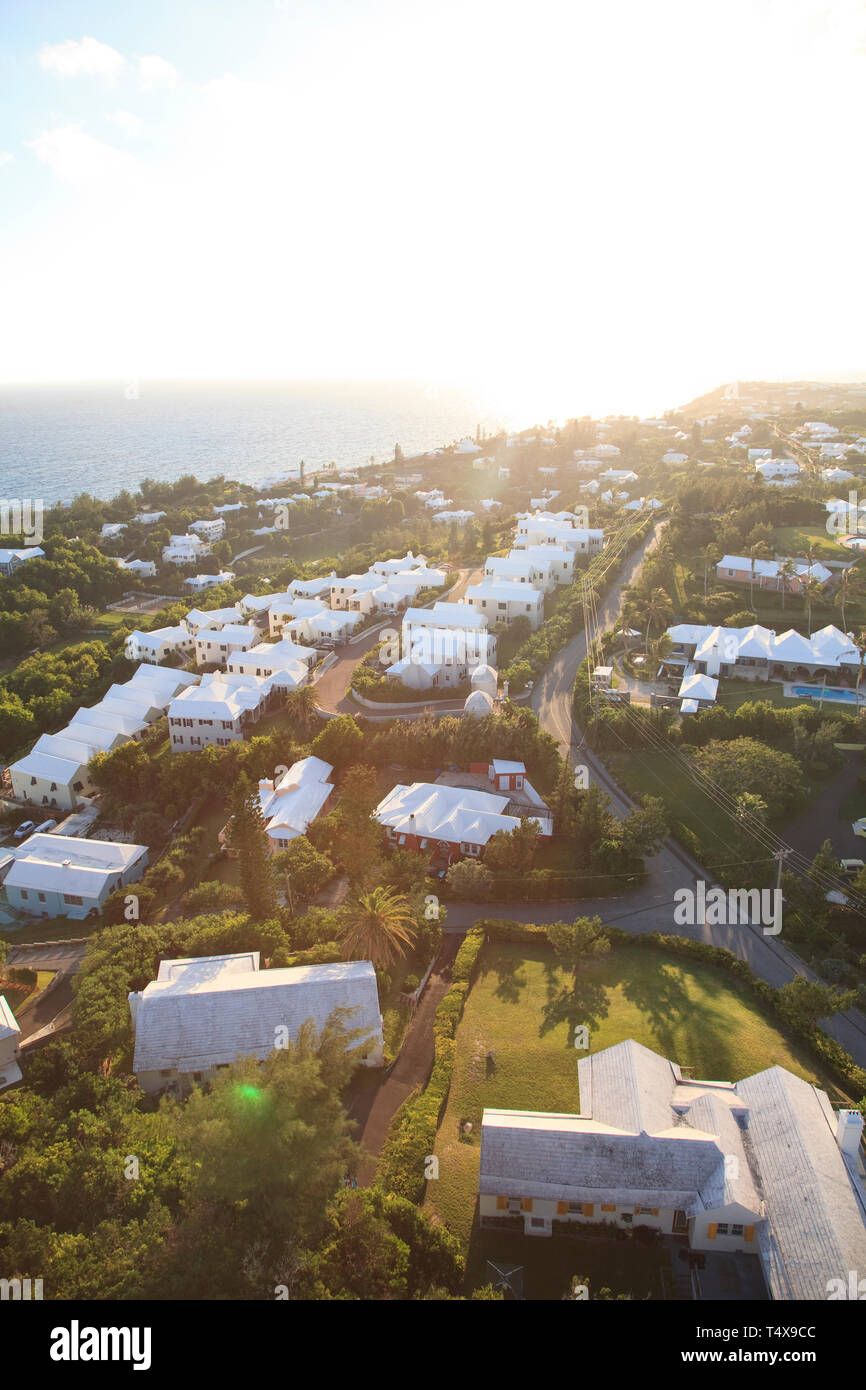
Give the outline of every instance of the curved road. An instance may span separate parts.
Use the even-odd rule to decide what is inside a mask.
[[[748,962],[754,973],[776,988],[800,974],[812,980],[818,977],[776,937],[765,936],[759,927],[706,924],[680,925],[673,920],[675,890],[694,887],[699,878],[709,885],[716,880],[672,839],[666,840],[657,856],[647,860],[648,879],[640,888],[620,897],[531,905],[521,904],[480,914],[477,907],[471,908],[472,921],[480,915],[495,915],[519,920],[555,921],[568,914],[597,915],[604,921],[635,933],[657,931],[682,935],[727,949]],[[612,809],[621,817],[635,807],[583,741],[583,736],[573,717],[572,698],[577,671],[586,654],[586,634],[582,631],[557,655],[532,693],[532,707],[541,725],[557,739],[562,752],[588,768],[590,777],[599,782],[610,796]],[[647,552],[655,546],[664,523],[659,523],[647,541],[628,557],[598,608],[601,628],[610,628],[620,611],[622,590],[633,581]],[[861,1066],[866,1066],[866,1019],[857,1009],[823,1021],[824,1030],[834,1037]],[[469,926],[465,906],[449,906],[448,925]]]

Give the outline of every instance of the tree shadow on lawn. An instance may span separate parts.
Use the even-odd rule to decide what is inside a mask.
[[[579,1026],[585,1026],[592,1032],[608,1015],[610,1007],[606,986],[600,983],[589,974],[581,974],[573,980],[570,975],[563,984],[561,967],[553,961],[544,963],[547,986],[547,1000],[542,1009],[542,1020],[539,1030],[539,1036],[544,1036],[563,1024],[567,1025],[566,1047],[572,1046],[575,1029]]]
[[[498,952],[493,958],[482,962],[481,977],[493,974],[499,981],[494,992],[495,997],[507,1003],[519,1003],[521,992],[526,989],[528,982],[526,975],[522,971],[524,961],[518,957]]]
[[[655,1033],[655,1044],[670,1060],[685,1065],[693,1065],[693,1057],[700,1058],[710,1048],[713,1054],[712,1079],[723,1080],[738,1079],[735,1052],[729,1041],[731,1020],[723,1010],[715,1007],[707,997],[695,999],[690,996],[684,982],[676,972],[677,968],[659,960],[656,969],[649,971],[638,968],[633,974],[620,976],[619,983],[625,998],[639,1010]],[[683,1055],[684,1046],[694,1049],[687,1055]]]

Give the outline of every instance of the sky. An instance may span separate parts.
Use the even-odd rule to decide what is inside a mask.
[[[466,385],[513,418],[560,419],[583,413],[654,413],[730,380],[866,377],[863,156],[866,106],[866,0],[385,0],[11,0],[0,1],[0,382],[210,377],[405,379]]]

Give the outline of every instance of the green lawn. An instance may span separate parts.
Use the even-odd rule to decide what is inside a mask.
[[[817,1070],[807,1055],[763,1018],[746,988],[715,967],[673,960],[660,953],[631,946],[619,947],[580,978],[577,994],[572,994],[551,950],[514,944],[487,945],[456,1036],[456,1058],[449,1097],[434,1147],[440,1162],[440,1178],[428,1184],[426,1203],[431,1212],[468,1245],[476,1201],[482,1111],[486,1107],[577,1113],[580,1105],[577,1064],[581,1054],[571,1044],[576,1024],[588,1025],[593,1053],[630,1037],[685,1066],[693,1066],[695,1077],[735,1081],[776,1063],[836,1094],[831,1082]],[[470,1143],[458,1138],[466,1120],[474,1125]],[[491,1049],[495,1057],[491,1067],[486,1056]]]
[[[689,777],[664,751],[630,751],[626,753],[607,755],[607,763],[616,781],[635,799],[648,795],[660,797],[669,811],[671,830],[675,834],[677,825],[682,825],[700,840],[704,853],[716,864],[727,863],[740,857],[730,819]]]
[[[852,552],[842,545],[820,525],[814,526],[796,526],[775,528],[775,547],[779,553],[795,559],[806,558],[810,545],[815,551],[818,559],[850,559]]]

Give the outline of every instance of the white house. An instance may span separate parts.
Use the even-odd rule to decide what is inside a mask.
[[[336,576],[331,580],[329,597],[331,610],[348,610],[350,606],[350,598],[373,590],[382,586],[382,576],[373,572],[364,574],[354,574],[343,577]],[[371,611],[373,604],[368,598],[365,606],[355,611]]]
[[[147,720],[128,711],[119,711],[103,701],[90,708],[80,707],[67,727],[70,734],[74,735],[77,728],[81,728],[83,738],[93,728],[111,730],[124,741],[133,741],[138,739],[148,726]]]
[[[780,635],[759,625],[739,629],[686,624],[669,627],[667,632],[682,656],[688,675],[693,670],[714,677],[733,675],[753,680],[785,679],[795,676],[833,680],[834,675],[844,671],[851,675],[859,668],[860,652],[849,637],[831,624],[808,638],[791,628]]]
[[[414,689],[458,685],[467,680],[474,665],[495,662],[496,637],[488,631],[487,617],[468,604],[437,602],[432,609],[407,609],[404,614],[401,632],[401,659],[386,670],[386,678],[397,680]]]
[[[113,539],[121,535],[127,528],[127,523],[104,523],[101,528],[100,537],[102,540]]]
[[[548,567],[555,585],[568,585],[574,581],[576,552],[563,545],[540,544],[538,545],[527,545],[511,549],[508,553],[508,560],[525,557],[537,568]]]
[[[226,523],[222,516],[211,519],[201,519],[191,523],[188,529],[210,544],[219,540],[225,535]]]
[[[167,711],[172,752],[193,751],[212,744],[223,746],[242,739],[247,728],[258,721],[270,708],[274,679],[256,677],[248,673],[215,672],[203,675],[200,685],[188,687],[172,700]]]
[[[546,553],[544,558],[534,558],[539,550],[547,551],[547,547],[535,547],[531,556],[528,550],[512,551],[508,557],[488,557],[485,562],[484,571],[484,578],[495,582],[520,583],[548,594],[556,587],[556,578],[550,556]]]
[[[22,1072],[18,1064],[20,1029],[13,1012],[4,995],[0,994],[0,1091],[22,1079]]]
[[[22,846],[0,861],[0,879],[6,900],[11,907],[26,915],[49,918],[66,917],[78,920],[99,914],[111,893],[139,879],[148,865],[148,851],[145,846],[50,834],[33,834]]]
[[[235,624],[227,624],[219,628],[200,628],[195,637],[195,657],[197,666],[212,663],[223,665],[233,653],[246,651],[260,642],[261,634],[259,629],[251,625]]]
[[[834,1111],[826,1093],[777,1065],[735,1083],[694,1079],[672,1062],[630,1039],[578,1060],[580,1114],[485,1109],[482,1120],[479,1186],[480,1226],[543,1236],[588,1222],[608,1222],[612,1230],[643,1226],[682,1238],[692,1250],[756,1255],[771,1299],[826,1300],[835,1279],[847,1289],[850,1272],[866,1269],[866,1222],[856,1156],[864,1121],[858,1110]]]
[[[487,579],[466,589],[465,599],[468,604],[486,616],[491,626],[499,622],[509,625],[519,617],[527,618],[532,630],[536,630],[544,620],[544,595],[542,591],[518,582]]]
[[[319,656],[315,648],[296,644],[285,638],[275,643],[259,643],[244,651],[234,651],[228,659],[227,668],[229,672],[273,679],[274,688],[280,690],[296,690],[307,683],[311,670]]]
[[[677,451],[671,451],[664,454],[662,460],[665,464],[674,465],[684,464],[688,462],[688,455]]]
[[[145,662],[149,664],[158,665],[169,657],[181,657],[185,659],[192,656],[195,651],[195,638],[184,624],[174,626],[156,629],[146,632],[135,630],[128,634],[124,647],[124,655],[127,660]]]
[[[266,1059],[283,1038],[291,1041],[308,1020],[320,1033],[337,1008],[350,1010],[345,1027],[364,1032],[352,1049],[358,1061],[368,1066],[382,1065],[383,1038],[375,972],[371,962],[357,961],[302,967],[261,970],[258,951],[231,955],[161,961],[156,980],[129,998],[135,1041],[133,1066],[142,1090],[154,1093],[170,1086],[187,1091],[193,1083],[206,1081],[241,1058]]]
[[[0,576],[6,577],[10,575],[23,564],[30,560],[44,557],[45,552],[39,547],[27,547],[23,548],[0,549]]]
[[[241,605],[207,610],[195,608],[188,611],[184,620],[186,627],[194,637],[203,628],[214,630],[219,630],[230,624],[242,625],[249,615]]]
[[[524,549],[539,545],[558,545],[571,550],[576,554],[595,555],[603,549],[604,534],[603,529],[590,529],[573,525],[565,518],[567,514],[560,513],[555,518],[536,513],[518,519],[515,538],[515,548]]]
[[[437,511],[433,519],[436,523],[451,524],[464,524],[474,517],[474,511],[463,509],[452,510],[444,509]]]
[[[235,573],[231,571],[221,571],[216,574],[198,574],[184,579],[184,586],[195,592],[201,591],[231,582],[235,577]]]
[[[142,560],[125,560],[117,557],[116,562],[120,568],[124,569],[136,575],[141,578],[146,578],[155,577],[157,573],[157,567],[155,562]]]
[[[511,796],[469,788],[427,783],[414,783],[410,785],[397,784],[380,802],[372,816],[385,828],[387,841],[395,847],[412,849],[425,855],[428,860],[444,866],[465,857],[480,858],[491,837],[500,830],[509,833],[519,827],[521,816],[509,813]],[[552,822],[546,808],[539,798],[539,814],[527,817],[537,822],[543,838],[552,834]]]
[[[133,520],[142,525],[149,526],[155,524],[162,519],[166,517],[167,513],[161,510],[147,512],[143,511],[135,515]]]
[[[833,572],[819,562],[810,565],[806,561],[780,560],[762,560],[749,557],[725,555],[716,565],[716,577],[721,581],[755,585],[761,589],[780,590],[785,584],[786,592],[797,592],[806,580],[813,579],[822,585],[833,577]],[[791,564],[793,572],[785,578],[782,573],[782,564]]]
[[[334,789],[331,780],[334,766],[317,757],[310,756],[295,763],[276,780],[261,780],[258,785],[260,805],[271,854],[287,847],[290,841],[305,833],[308,827],[321,812]]]
[[[210,545],[203,541],[198,535],[189,533],[182,535],[171,535],[169,544],[162,549],[162,557],[163,563],[170,563],[180,566],[196,563],[200,558],[210,553]]]

